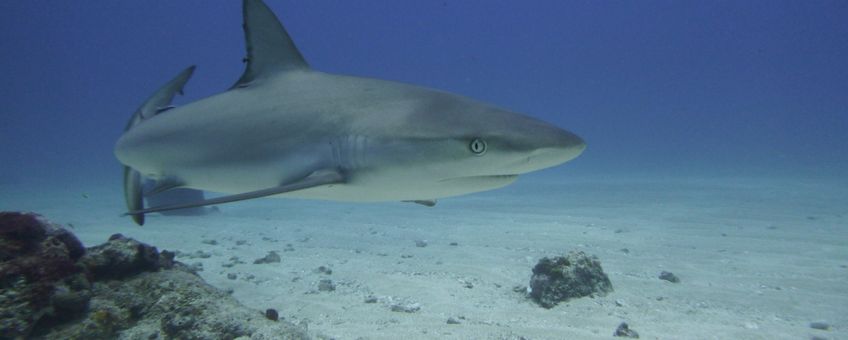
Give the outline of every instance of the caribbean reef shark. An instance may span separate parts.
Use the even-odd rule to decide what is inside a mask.
[[[510,184],[521,174],[561,164],[578,156],[585,148],[584,140],[574,134],[536,119],[450,93],[397,82],[324,73],[311,69],[274,13],[260,0],[243,0],[243,13],[247,52],[246,69],[234,86],[225,92],[175,108],[169,105],[174,96],[181,92],[194,70],[194,66],[188,68],[158,90],[135,112],[115,147],[114,153],[124,166],[124,191],[129,215],[142,226],[145,214],[271,196],[360,202],[409,201],[427,205],[435,205],[435,199],[494,189]],[[188,188],[230,194],[225,196],[144,208],[144,197],[176,188]],[[143,190],[144,182],[156,181],[151,190]]]

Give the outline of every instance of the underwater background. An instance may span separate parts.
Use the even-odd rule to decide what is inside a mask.
[[[589,149],[577,160],[552,172],[689,175],[804,176],[838,176],[848,167],[848,94],[848,4],[843,1],[646,1],[399,1],[269,1],[311,65],[318,70],[409,82],[455,92],[541,118],[583,136]],[[120,171],[111,149],[132,112],[159,86],[189,64],[199,67],[178,103],[187,102],[225,90],[242,74],[244,52],[239,1],[114,2],[7,1],[0,4],[0,65],[5,80],[0,86],[2,108],[0,178],[5,181],[62,180],[117,180]]]
[[[221,206],[220,214],[194,217],[155,216],[141,229],[122,216],[121,168],[112,151],[131,114],[160,86],[190,64],[198,67],[175,106],[227,90],[243,72],[244,47],[240,1],[0,1],[0,210],[32,210],[70,228],[89,247],[118,232],[165,249],[209,255],[176,259],[206,265],[201,277],[254,309],[276,307],[287,320],[309,320],[310,329],[341,339],[445,338],[514,339],[609,338],[619,321],[627,321],[647,339],[848,339],[848,112],[848,1],[306,1],[266,0],[315,70],[406,82],[454,92],[539,118],[580,135],[589,145],[581,156],[563,165],[526,175],[504,189],[442,200],[432,209],[398,203],[361,204],[296,200],[263,199]],[[527,283],[533,264],[543,256],[561,255],[574,249],[599,256],[616,290],[609,297],[577,300],[548,311],[526,301],[511,288]],[[421,304],[421,311],[406,316],[361,301],[372,293],[380,302],[407,299]],[[313,294],[319,265],[332,268],[339,287],[335,294]],[[249,264],[272,249],[284,255],[279,267]],[[683,281],[677,285],[656,279],[660,270],[673,270]],[[461,317],[462,325],[443,333],[446,317]],[[810,327],[810,322],[826,322],[827,330]]]

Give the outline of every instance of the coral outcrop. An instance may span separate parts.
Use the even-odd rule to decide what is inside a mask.
[[[73,234],[35,214],[14,212],[0,212],[0,339],[44,338],[49,339],[306,339],[306,330],[283,320],[269,320],[262,311],[247,308],[225,293],[207,284],[184,265],[173,260],[174,254],[117,234],[112,236],[106,243],[86,249]]]

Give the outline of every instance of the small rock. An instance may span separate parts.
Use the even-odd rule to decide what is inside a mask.
[[[809,324],[809,327],[815,329],[824,330],[828,330],[831,328],[830,327],[829,323],[822,321],[814,321]]]
[[[365,298],[364,302],[367,303],[374,303],[378,302],[378,301],[377,297],[371,296],[369,296]]]
[[[217,245],[218,243],[218,241],[213,239],[209,240],[202,240],[201,242],[204,244],[213,245]]]
[[[239,246],[247,244],[247,241],[245,240],[237,240],[236,243],[237,246]]]
[[[619,337],[639,338],[639,337],[638,333],[634,330],[630,329],[627,323],[623,322],[616,328],[614,335],[614,336]]]
[[[265,257],[254,260],[253,264],[259,264],[276,263],[281,262],[281,257],[274,251],[269,251],[267,255]]]
[[[204,270],[203,263],[199,262],[196,262],[189,265],[188,265],[187,269],[192,272],[201,272]]]
[[[458,243],[456,242],[450,242],[449,245],[452,246],[458,246]]]
[[[659,276],[659,279],[668,281],[674,283],[679,283],[680,279],[674,274],[670,272],[664,271],[662,271]]]
[[[399,303],[391,305],[390,310],[394,312],[399,312],[412,313],[416,312],[420,310],[420,304],[416,303],[401,304]]]
[[[323,279],[319,281],[318,287],[319,291],[333,291],[336,289],[336,285],[334,284],[332,280],[327,279]]]
[[[416,240],[415,243],[416,247],[426,247],[428,244],[429,243],[425,240]]]
[[[316,270],[315,268],[315,273],[320,273],[328,275],[331,275],[333,271],[329,268],[325,266],[319,266]]]
[[[233,280],[237,279],[237,275],[234,273],[229,273],[228,272],[227,277],[229,280]]]
[[[615,301],[615,305],[618,307],[624,307],[626,305],[623,300],[618,299],[616,300]]]
[[[274,309],[270,308],[265,310],[265,317],[270,320],[274,321],[278,321],[279,317],[278,312]]]
[[[449,317],[446,323],[449,324],[460,324],[460,321],[452,317]]]

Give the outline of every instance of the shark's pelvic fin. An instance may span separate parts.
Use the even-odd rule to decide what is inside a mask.
[[[245,72],[232,88],[246,87],[257,80],[281,72],[298,69],[303,70],[309,69],[309,66],[278,19],[265,3],[259,0],[243,0],[244,29],[247,54]]]
[[[144,207],[142,193],[142,182],[140,173],[132,168],[125,166],[124,169],[124,177],[123,182],[125,199],[127,207],[129,211],[142,210]],[[140,225],[144,224],[144,214],[130,214],[134,222]]]
[[[131,209],[124,215],[139,216],[148,213],[190,208],[215,204],[220,204],[280,194],[314,187],[342,183],[344,182],[344,177],[338,170],[332,169],[314,171],[309,175],[298,180],[275,187],[250,192],[208,199],[182,204],[177,204],[153,207],[145,209]]]

